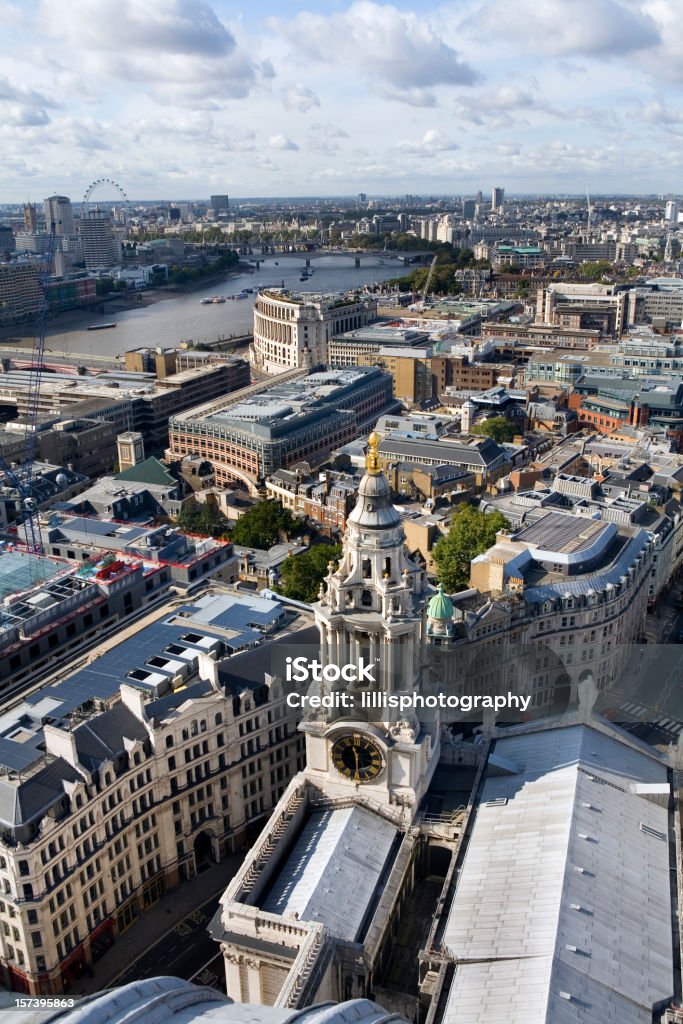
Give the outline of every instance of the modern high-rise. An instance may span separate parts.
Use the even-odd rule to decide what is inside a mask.
[[[108,212],[97,209],[88,212],[80,221],[80,232],[82,251],[86,269],[91,270],[113,266],[120,261],[120,251],[119,244],[113,233],[111,218]]]
[[[678,222],[679,210],[679,203],[675,200],[670,200],[666,202],[665,219],[668,223],[674,224]]]
[[[493,187],[492,194],[491,207],[492,211],[498,211],[502,210],[504,202],[504,187]]]
[[[229,197],[226,193],[219,195],[211,195],[210,200],[210,204],[215,218],[227,217],[229,213]]]
[[[474,219],[476,208],[476,200],[472,199],[464,199],[462,205],[462,215],[464,220],[470,220]]]
[[[58,235],[73,235],[75,231],[73,212],[71,201],[68,197],[64,196],[55,195],[44,199],[44,212],[46,224],[49,231],[52,222],[55,224],[55,233]]]

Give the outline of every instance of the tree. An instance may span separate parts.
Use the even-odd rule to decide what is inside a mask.
[[[185,502],[174,524],[180,529],[189,533],[204,536],[211,536],[215,538],[224,536],[229,531],[229,523],[214,503],[209,501],[200,503],[193,498]]]
[[[503,416],[496,416],[485,420],[472,428],[471,433],[486,436],[492,439],[498,443],[511,442],[517,431],[515,426]]]
[[[290,555],[282,564],[278,589],[284,596],[309,603],[317,600],[320,584],[328,572],[328,563],[338,561],[342,553],[341,545],[327,545],[319,544],[298,555]]]
[[[265,499],[254,506],[242,517],[238,520],[233,529],[231,535],[233,542],[243,546],[267,549],[277,542],[282,534],[288,537],[299,532],[302,528],[300,522],[294,519],[290,511],[282,506],[278,501],[271,499]]]
[[[497,532],[510,526],[508,521],[498,510],[487,514],[468,505],[463,505],[456,512],[451,521],[449,533],[440,539],[433,548],[432,555],[437,566],[439,579],[447,591],[452,592],[464,589],[469,585],[470,565],[473,558],[487,550],[495,544]]]
[[[613,264],[606,260],[600,260],[592,262],[584,262],[579,266],[578,271],[580,277],[592,281],[600,281],[606,275],[610,275],[614,273],[614,269]]]

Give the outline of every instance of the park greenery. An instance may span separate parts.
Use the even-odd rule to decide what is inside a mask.
[[[327,574],[329,561],[336,562],[340,559],[342,552],[341,545],[317,544],[301,554],[287,556],[280,569],[280,580],[277,588],[284,596],[309,603],[317,600],[321,582]]]
[[[578,268],[578,274],[581,279],[600,282],[605,276],[614,277],[616,272],[614,266],[609,260],[597,260],[599,261],[585,262],[581,263]]]
[[[230,251],[221,254],[197,266],[183,266],[173,265],[169,268],[168,283],[178,285],[186,285],[201,281],[206,278],[235,269],[239,262],[239,257],[237,253]]]
[[[517,432],[515,425],[502,416],[495,416],[481,422],[472,427],[471,434],[483,435],[488,437],[499,443],[511,442]]]
[[[461,505],[455,513],[451,521],[449,532],[435,544],[432,554],[437,567],[439,579],[446,591],[453,593],[465,589],[469,586],[470,572],[470,563],[476,556],[483,553],[495,544],[497,532],[510,526],[508,521],[498,510],[488,514],[468,505]]]
[[[255,505],[238,520],[231,532],[231,538],[236,545],[264,549],[268,549],[280,540],[286,540],[302,531],[303,524],[292,516],[290,510],[283,507],[277,500],[265,499]]]
[[[432,271],[431,265],[417,268],[409,274],[392,280],[390,284],[396,284],[401,290],[420,292],[424,290],[430,277],[429,292],[435,295],[453,295],[462,291],[462,286],[454,279],[455,271],[469,267],[489,267],[488,262],[475,259],[473,250],[468,248],[455,248],[449,243],[439,244],[436,254],[436,263]]]

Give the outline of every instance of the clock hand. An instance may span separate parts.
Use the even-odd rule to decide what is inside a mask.
[[[359,779],[359,759],[357,751],[354,746],[353,751],[355,759],[355,768],[356,766],[355,775],[355,780],[358,781]]]

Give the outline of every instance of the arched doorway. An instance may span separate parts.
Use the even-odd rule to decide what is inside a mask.
[[[571,697],[571,680],[566,672],[559,675],[556,679],[553,687],[550,710],[550,714],[563,714],[568,708]]]
[[[214,861],[211,836],[206,831],[201,831],[196,836],[193,844],[195,863],[195,870],[198,871],[203,867],[207,867]]]

